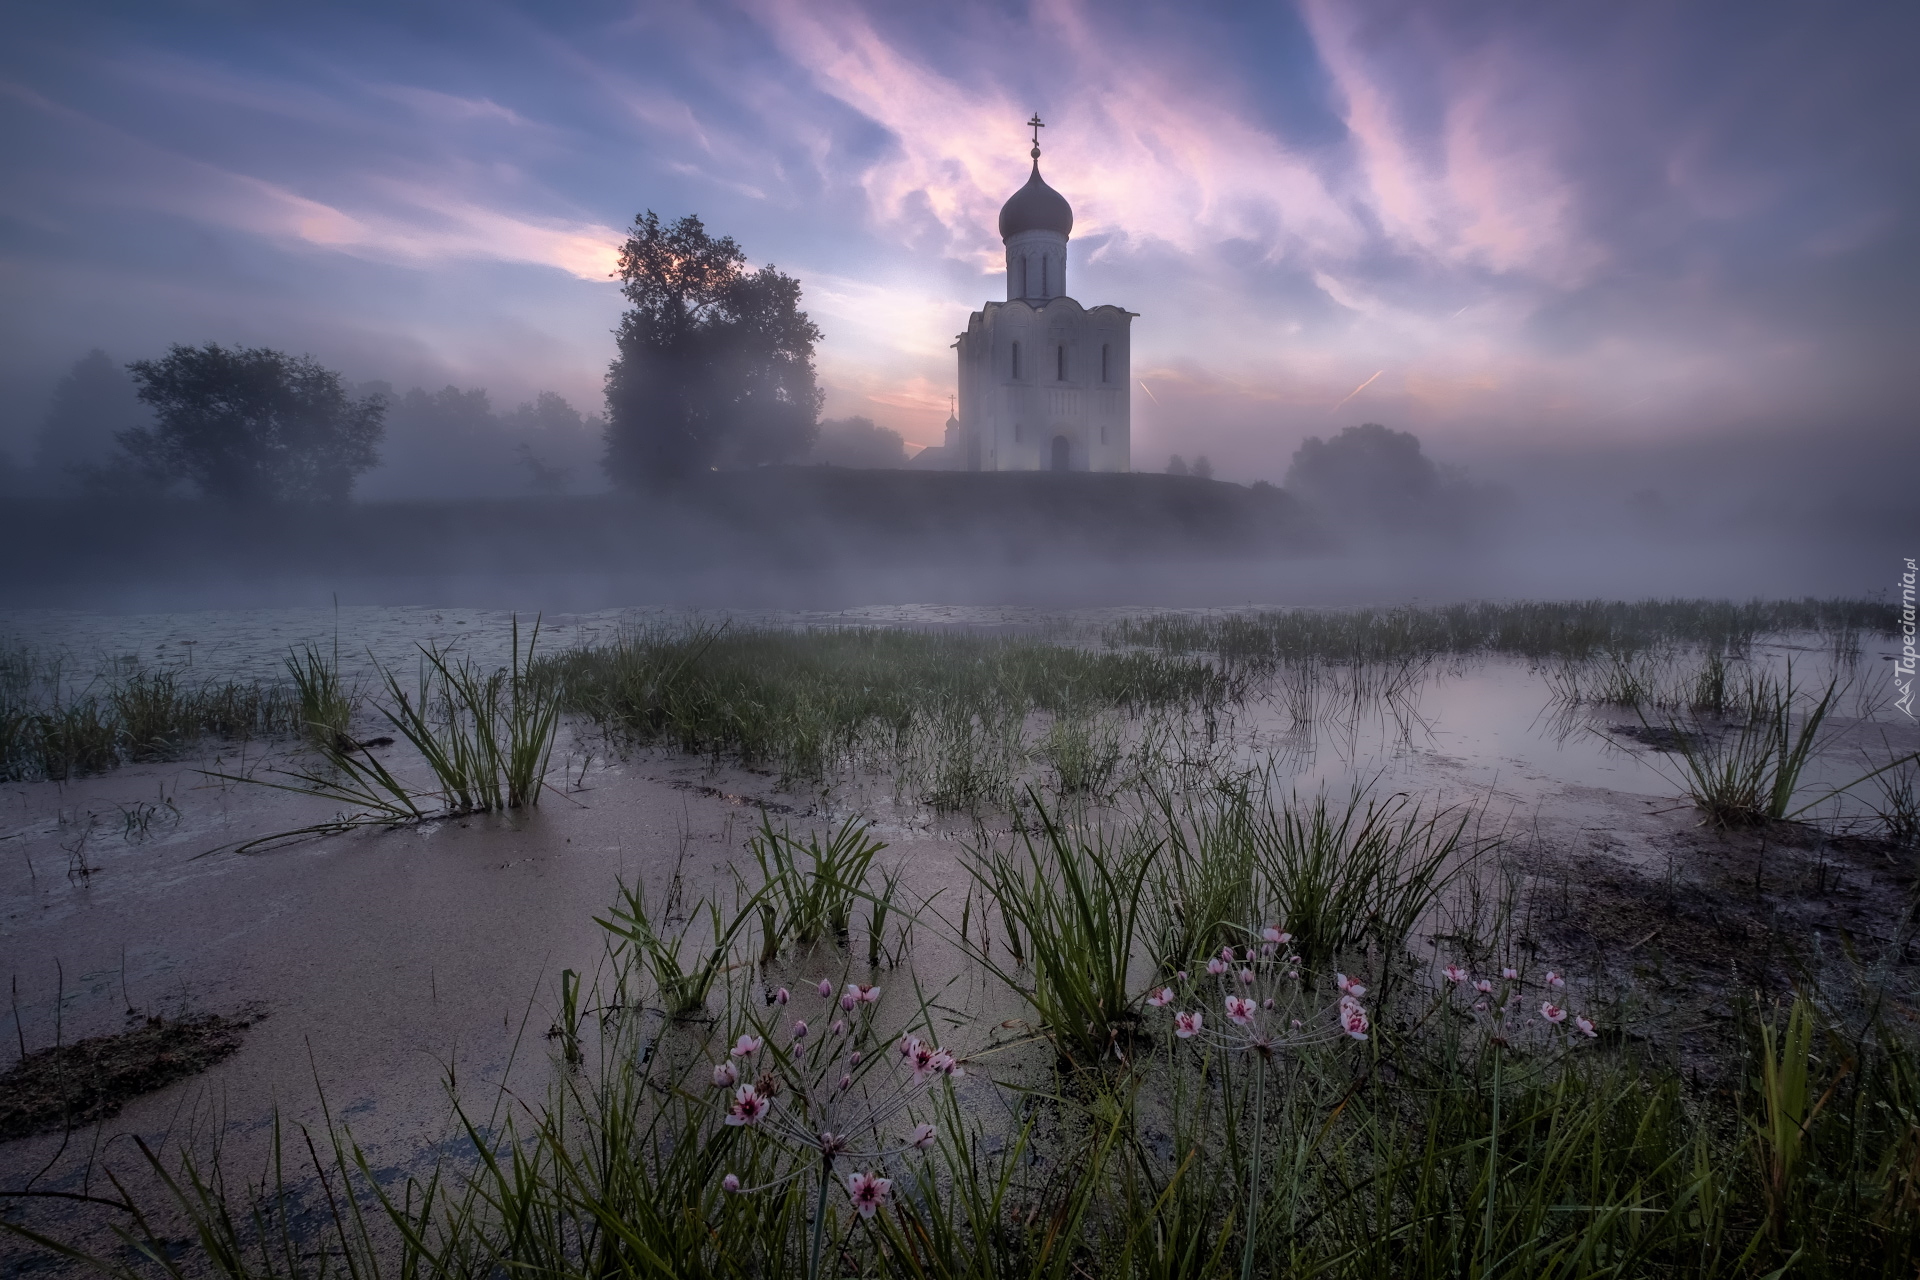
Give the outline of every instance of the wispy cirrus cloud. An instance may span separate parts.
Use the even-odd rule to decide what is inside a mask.
[[[581,279],[603,281],[613,274],[622,233],[610,227],[565,218],[542,218],[509,212],[420,174],[406,179],[373,173],[329,172],[318,184],[338,191],[331,199],[316,198],[274,181],[240,172],[150,142],[20,85],[0,85],[1,89],[68,133],[76,149],[93,160],[84,173],[71,176],[64,186],[68,196],[134,211],[161,212],[282,242],[419,267],[462,259],[522,262],[555,267]]]

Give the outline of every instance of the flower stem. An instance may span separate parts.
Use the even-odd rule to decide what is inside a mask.
[[[822,1157],[820,1179],[815,1211],[810,1261],[807,1273],[808,1280],[818,1280],[824,1232],[824,1225],[829,1183],[831,1179],[831,1159]]]
[[[1490,1135],[1486,1204],[1483,1217],[1482,1276],[1486,1274],[1486,1268],[1490,1267],[1494,1251],[1495,1213],[1495,1202],[1499,1177],[1498,1152],[1503,1053],[1499,1045],[1494,1045],[1494,1083],[1492,1109],[1492,1129]]]
[[[1259,1061],[1255,1068],[1256,1087],[1253,1120],[1253,1131],[1247,1207],[1246,1234],[1240,1280],[1250,1280],[1253,1266],[1258,1212],[1261,1138],[1264,1118],[1264,1080],[1266,1069],[1264,1061]]]

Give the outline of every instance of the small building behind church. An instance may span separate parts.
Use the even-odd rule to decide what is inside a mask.
[[[942,446],[915,460],[917,465],[969,471],[1128,471],[1130,458],[1130,323],[1135,314],[1111,304],[1086,307],[1068,293],[1067,246],[1074,222],[1070,204],[1040,177],[1037,116],[1030,180],[1001,207],[998,226],[1006,251],[1006,301],[990,301],[970,316],[966,330],[957,337],[958,397]]]

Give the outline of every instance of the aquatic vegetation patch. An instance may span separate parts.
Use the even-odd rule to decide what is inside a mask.
[[[1850,636],[1856,653],[1858,633],[1892,634],[1896,611],[1886,602],[1861,600],[1725,601],[1677,600],[1474,603],[1427,607],[1300,609],[1217,615],[1163,614],[1115,623],[1103,633],[1108,645],[1177,654],[1211,653],[1229,667],[1271,670],[1285,662],[1309,659],[1350,664],[1401,662],[1421,655],[1503,653],[1537,660],[1635,654],[1667,645],[1699,646],[1718,651],[1741,650],[1761,635],[1803,632]]]
[[[1131,713],[1218,708],[1243,693],[1237,680],[1206,660],[1093,651],[1031,638],[864,628],[782,630],[724,628],[636,632],[608,645],[579,649],[541,659],[536,670],[560,688],[564,708],[584,715],[624,744],[658,745],[776,770],[784,781],[819,779],[838,766],[874,755],[890,763],[921,757],[936,758],[927,792],[941,807],[966,808],[980,796],[1000,794],[989,746],[1002,754],[1028,714],[1038,713],[1072,722],[1104,710]],[[1053,751],[1077,786],[1100,776],[1101,746],[1091,736],[1084,749],[1062,737]]]
[[[288,735],[296,731],[301,713],[290,688],[250,681],[190,681],[184,671],[119,664],[83,682],[70,676],[61,662],[20,646],[0,646],[0,780],[63,780],[107,771],[129,762],[178,758],[206,736],[235,741]]]
[[[325,718],[339,684],[309,648],[304,662],[290,662],[306,704],[317,705],[323,718],[304,722],[324,765],[322,769],[271,769],[272,778],[207,771],[206,777],[332,799],[350,806],[351,812],[321,823],[259,837],[237,846],[239,852],[298,837],[329,834],[366,826],[394,826],[452,815],[495,812],[537,806],[545,786],[560,717],[558,692],[551,681],[534,675],[533,659],[539,632],[537,621],[523,653],[516,618],[512,622],[510,667],[486,671],[439,648],[422,646],[418,681],[411,695],[390,670],[378,669],[390,701],[373,706],[414,749],[432,772],[437,787],[429,789],[410,784],[372,753],[372,747],[392,742],[358,743]]]

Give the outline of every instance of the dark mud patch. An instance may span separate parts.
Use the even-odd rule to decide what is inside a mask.
[[[1683,754],[1697,749],[1708,742],[1708,735],[1697,732],[1690,732],[1670,726],[1645,724],[1615,724],[1609,726],[1608,732],[1613,735],[1635,741],[1656,751]]]
[[[210,1013],[182,1019],[151,1017],[125,1031],[31,1052],[0,1077],[0,1141],[83,1126],[115,1116],[132,1099],[199,1073],[228,1057],[240,1047],[243,1032],[265,1014],[252,1010],[233,1018]]]
[[[1816,989],[1835,1011],[1861,1003],[1869,986],[1882,992],[1876,999],[1899,1003],[1895,993],[1920,983],[1920,942],[1913,854],[1879,840],[1834,835],[1798,823],[1770,823],[1760,827],[1722,830],[1704,826],[1670,830],[1650,843],[1665,860],[1665,873],[1599,853],[1534,860],[1531,926],[1543,951],[1581,964],[1605,987],[1628,992],[1685,1056],[1703,1064],[1725,1058],[1722,1037],[1742,1003],[1789,998],[1796,989]]]

